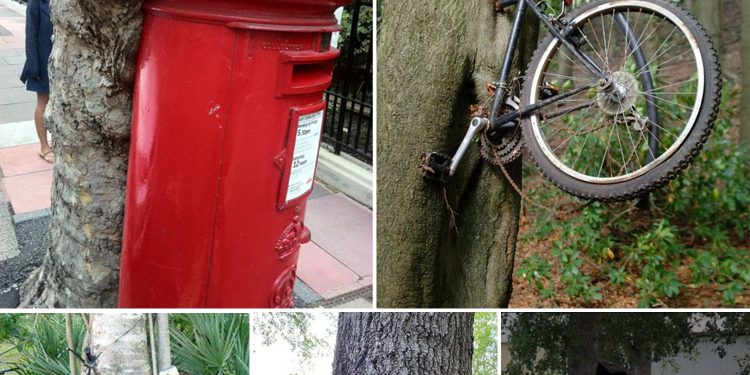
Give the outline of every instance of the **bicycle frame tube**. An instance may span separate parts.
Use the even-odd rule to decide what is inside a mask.
[[[588,70],[598,78],[606,79],[606,74],[592,59],[579,50],[569,41],[563,33],[554,26],[545,14],[541,11],[533,0],[501,0],[500,7],[504,8],[515,4],[517,6],[513,23],[507,46],[506,52],[501,69],[491,112],[491,122],[492,126],[503,125],[496,123],[500,106],[505,102],[507,81],[518,40],[523,17],[527,6],[545,26],[579,61],[583,63]],[[555,100],[547,104],[554,104]]]
[[[514,20],[509,38],[505,55],[497,84],[496,92],[494,97],[491,115],[492,121],[496,118],[499,107],[505,100],[507,81],[515,51],[518,43],[519,33],[526,4],[525,0],[517,0],[517,7]]]

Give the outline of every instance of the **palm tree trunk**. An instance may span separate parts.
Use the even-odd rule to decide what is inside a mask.
[[[46,115],[47,124],[55,140],[55,159],[50,226],[51,245],[40,268],[33,273],[22,288],[22,306],[67,307],[112,307],[116,305],[120,262],[121,226],[123,218],[126,174],[128,157],[133,84],[135,60],[142,25],[141,1],[57,0],[50,4],[55,31],[50,66],[50,100]]]
[[[91,314],[91,347],[94,354],[99,356],[97,369],[99,375],[118,375],[122,374],[149,375],[151,371],[151,364],[149,360],[149,350],[148,345],[145,314],[125,314],[121,313],[115,314]]]

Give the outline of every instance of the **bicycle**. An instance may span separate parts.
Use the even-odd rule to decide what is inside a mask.
[[[710,134],[719,104],[722,79],[717,55],[712,42],[703,27],[687,12],[677,5],[661,0],[596,0],[577,7],[569,17],[565,12],[573,0],[561,0],[562,11],[557,16],[545,14],[546,1],[518,0],[499,0],[499,8],[503,10],[516,5],[514,19],[489,115],[474,117],[462,142],[453,157],[435,152],[423,153],[422,174],[426,179],[445,183],[454,173],[475,135],[480,134],[481,155],[492,164],[505,165],[521,156],[524,144],[538,167],[547,179],[566,192],[586,199],[606,201],[618,201],[638,198],[668,183],[691,163]],[[532,12],[551,34],[540,42],[528,66],[520,95],[509,86],[511,65],[521,30],[523,17],[527,9]]]

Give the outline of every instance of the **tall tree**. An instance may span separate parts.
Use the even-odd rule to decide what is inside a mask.
[[[519,313],[503,315],[503,325],[508,328],[511,358],[505,373],[511,375],[562,373],[572,373],[578,375],[594,375],[598,363],[614,364],[618,367],[627,368],[630,375],[651,375],[651,363],[672,359],[681,353],[690,354],[695,350],[699,337],[693,334],[695,314],[691,313]]]
[[[380,374],[409,375],[432,375],[436,374],[471,375],[472,371],[473,333],[473,313],[442,313],[340,313],[339,318],[333,369],[333,375],[347,375],[356,374],[371,375]]]
[[[55,158],[50,225],[51,245],[40,268],[33,273],[22,289],[24,296],[22,304],[26,306],[69,307],[112,307],[116,305],[120,259],[121,227],[123,218],[126,174],[128,155],[135,58],[142,24],[141,1],[58,0],[50,3],[55,32],[50,65],[51,92],[46,121],[55,141]]]
[[[466,132],[470,105],[478,103],[489,106],[486,85],[495,81],[510,29],[510,14],[496,14],[492,0],[408,1],[385,0],[378,41],[378,211],[377,224],[378,304],[383,307],[451,306],[492,307],[506,306],[510,297],[520,203],[520,199],[499,169],[481,160],[477,147],[471,148],[462,161],[459,170],[445,187],[427,184],[421,178],[418,168],[421,152],[455,150]],[[524,27],[514,72],[519,75],[536,43],[537,24],[528,21]],[[520,180],[520,161],[507,167],[514,179]]]
[[[120,313],[116,314],[91,314],[90,321],[90,327],[91,347],[93,354],[98,356],[97,374],[108,375],[131,374],[146,375],[151,373],[151,364],[149,360],[149,349],[147,337],[145,314]]]

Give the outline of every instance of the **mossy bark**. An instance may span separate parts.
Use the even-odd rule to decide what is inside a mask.
[[[475,145],[462,160],[459,170],[445,187],[424,183],[417,167],[424,151],[451,152],[456,149],[466,131],[469,118],[469,105],[479,103],[489,107],[486,84],[496,81],[511,26],[511,14],[495,13],[493,0],[401,2],[388,0],[383,2],[383,18],[378,37],[378,97],[377,170],[378,192],[377,217],[378,305],[382,307],[504,307],[509,300],[520,205],[520,199],[498,168],[483,162]],[[536,43],[537,23],[526,22],[512,74],[520,78]],[[516,180],[520,180],[520,162],[507,167]],[[454,222],[446,201],[458,214]]]
[[[49,69],[51,88],[46,121],[55,141],[55,158],[50,225],[51,245],[40,268],[36,270],[22,288],[23,306],[60,307],[115,307],[117,298],[126,174],[127,168],[135,61],[142,25],[141,1],[56,0],[50,3],[55,31]]]

